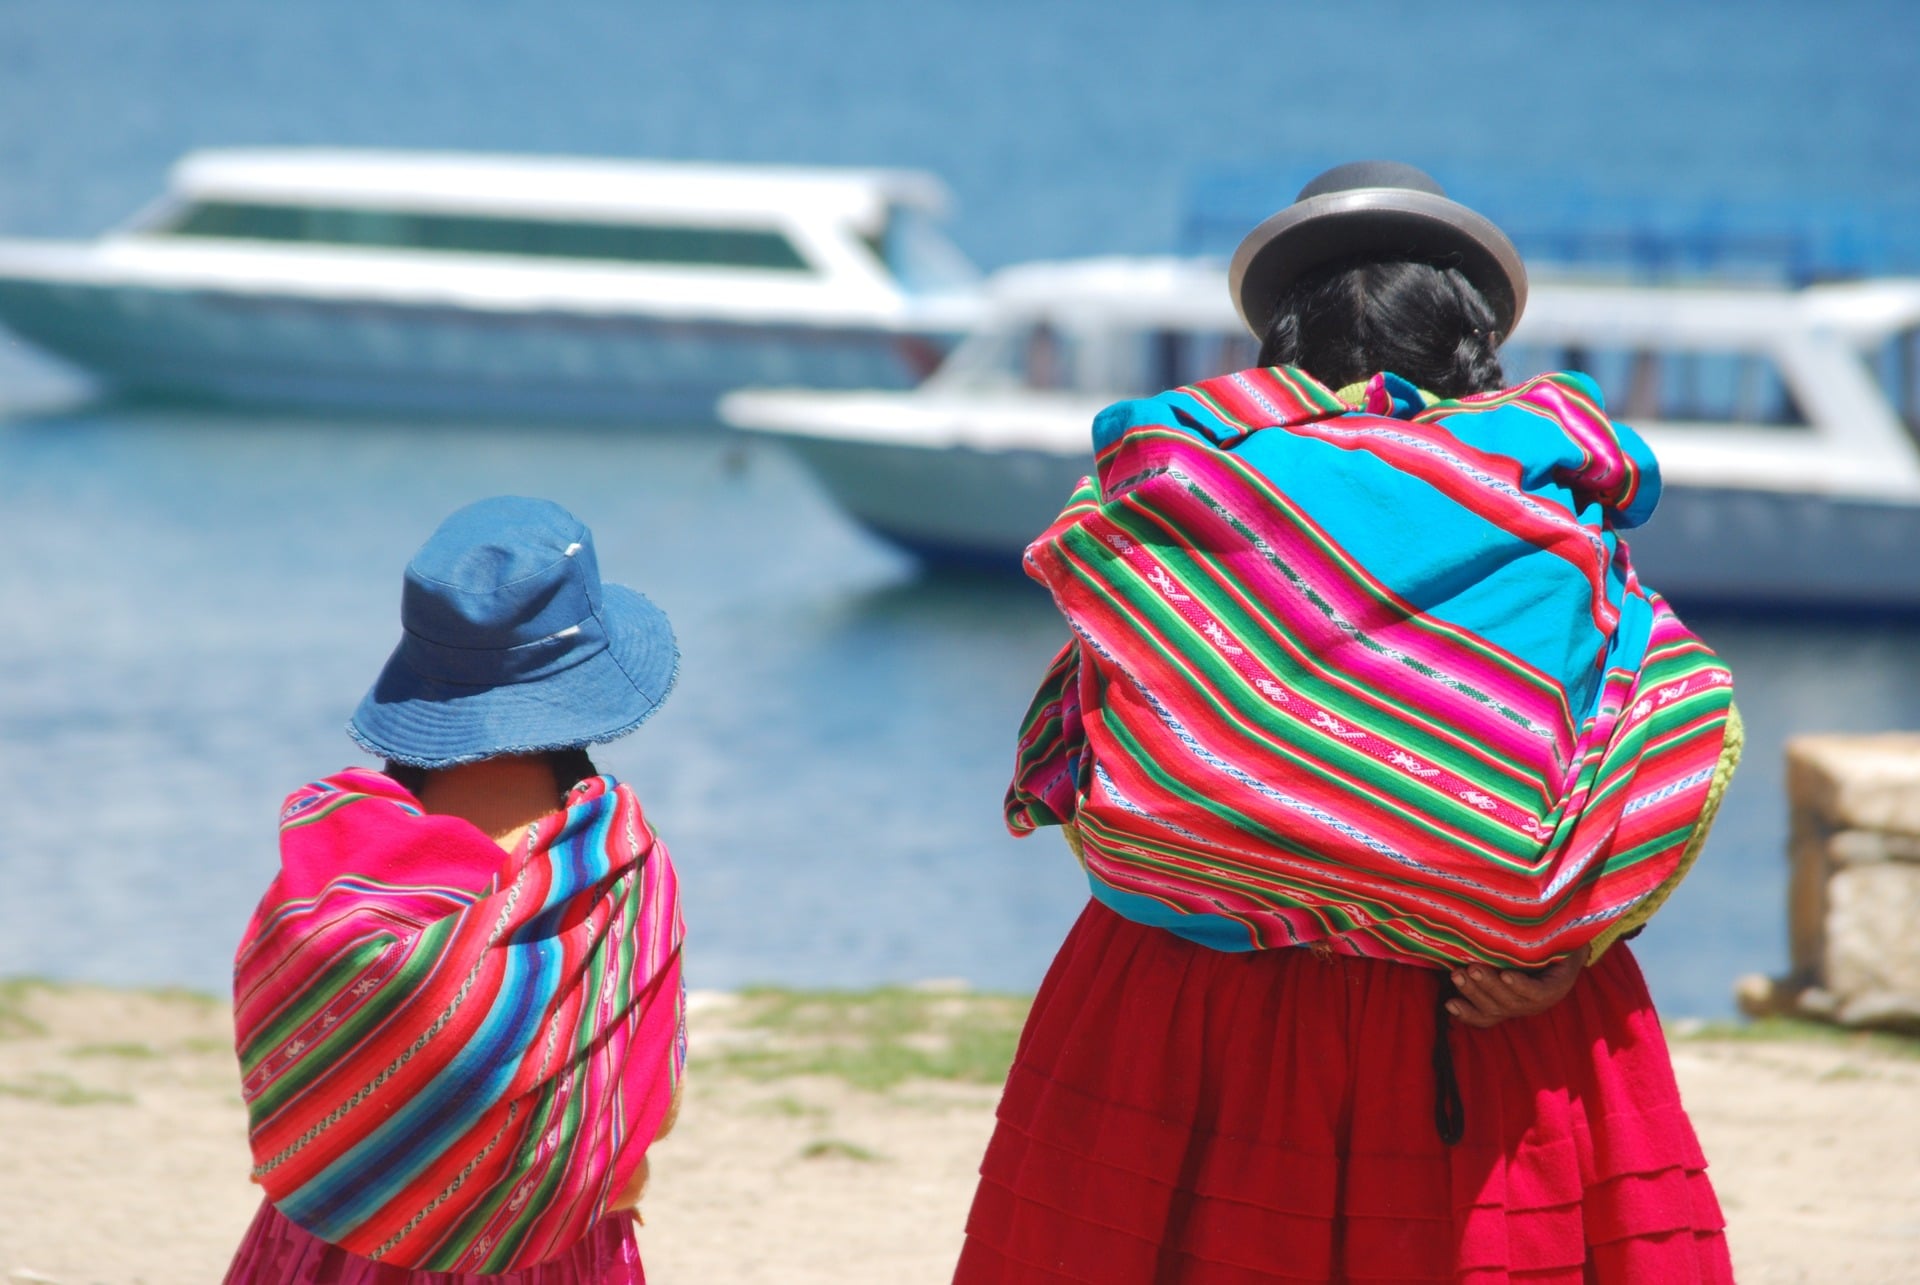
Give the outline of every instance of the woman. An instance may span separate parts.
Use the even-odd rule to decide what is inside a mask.
[[[495,1281],[527,1285],[637,1285],[644,1280],[633,1229],[648,1145],[671,1123],[684,1063],[680,912],[673,866],[628,787],[598,773],[582,747],[632,732],[672,689],[679,657],[667,618],[638,592],[601,582],[589,530],[549,501],[503,497],[472,504],[449,517],[408,564],[402,599],[403,638],[348,727],[356,742],[387,761],[383,772],[354,767],[294,791],[280,813],[281,870],[258,908],[236,955],[236,1037],[262,1206],[227,1275],[228,1285],[390,1285]]]
[[[1507,238],[1412,167],[1375,161],[1329,170],[1241,245],[1230,275],[1240,312],[1263,342],[1260,368],[1108,409],[1095,421],[1096,472],[1026,556],[1073,628],[1024,724],[1007,816],[1015,833],[1061,824],[1094,892],[1038,993],[998,1114],[958,1271],[959,1282],[1373,1280],[1688,1281],[1730,1278],[1720,1216],[1645,986],[1625,946],[1696,856],[1740,745],[1726,670],[1636,578],[1621,532],[1646,519],[1659,495],[1656,463],[1632,430],[1607,422],[1591,380],[1552,374],[1505,391],[1496,350],[1525,307],[1525,271]]]

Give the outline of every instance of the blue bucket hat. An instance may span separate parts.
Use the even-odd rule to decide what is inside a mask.
[[[602,583],[589,529],[551,501],[507,496],[477,501],[446,518],[405,569],[402,603],[403,638],[347,725],[349,733],[362,748],[396,762],[433,770],[496,756],[573,748],[614,739],[634,730],[664,702],[677,676],[678,652],[670,622],[659,608],[631,588]]]

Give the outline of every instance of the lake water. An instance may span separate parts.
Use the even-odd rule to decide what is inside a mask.
[[[232,942],[273,867],[273,815],[287,788],[357,758],[340,725],[394,642],[400,567],[441,515],[476,496],[511,491],[555,497],[592,525],[608,576],[642,587],[672,614],[686,655],[679,689],[656,720],[600,756],[637,785],[684,872],[693,984],[856,984],[939,976],[1031,989],[1084,896],[1058,839],[1010,840],[998,823],[1015,722],[1063,631],[1042,595],[1017,580],[930,577],[848,525],[785,454],[705,429],[343,420],[98,402],[68,377],[0,339],[0,972],[223,988]],[[1401,154],[1445,172],[1518,165],[1651,189],[1920,199],[1920,15],[1902,5],[1616,5],[1603,12],[1522,5],[1060,4],[575,6],[0,2],[0,234],[91,235],[158,192],[168,162],[192,145],[338,143],[922,166],[946,176],[959,197],[956,237],[983,262],[1169,247],[1187,182],[1214,166],[1313,155]],[[1707,856],[1639,946],[1669,1012],[1723,1014],[1734,976],[1784,964],[1781,742],[1794,731],[1920,727],[1920,625],[1691,615],[1735,668],[1751,741]]]

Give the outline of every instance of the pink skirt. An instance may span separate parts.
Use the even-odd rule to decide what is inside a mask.
[[[559,1258],[523,1270],[498,1274],[416,1271],[373,1261],[322,1241],[290,1221],[269,1202],[263,1202],[225,1276],[225,1285],[645,1285],[631,1213],[613,1213],[596,1224],[584,1239]]]
[[[1128,921],[1093,902],[1071,932],[1041,989],[1021,1041],[984,1162],[956,1280],[962,1285],[1179,1282],[1183,1285],[1245,1285],[1272,1281],[1657,1282],[1668,1285],[1732,1280],[1722,1217],[1678,1093],[1662,1032],[1634,957],[1616,944],[1551,1011],[1481,1031],[1451,1023],[1448,1038],[1464,1116],[1464,1136],[1448,1147],[1436,1127],[1435,1019],[1442,974],[1419,967],[1290,949],[1224,954]]]

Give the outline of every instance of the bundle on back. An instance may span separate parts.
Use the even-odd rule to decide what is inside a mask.
[[[1108,409],[1095,424],[1096,472],[1026,555],[1028,572],[1050,589],[1075,634],[1044,680],[1025,723],[1006,815],[1014,832],[1067,823],[1099,897],[1121,913],[1227,950],[1303,944],[1412,961],[1536,965],[1641,923],[1685,872],[1730,769],[1731,678],[1714,656],[1635,575],[1617,532],[1646,520],[1659,495],[1657,468],[1639,436],[1606,420],[1597,390],[1584,376],[1548,375],[1503,393],[1438,403],[1393,376],[1377,377],[1347,404],[1299,370],[1251,370]]]
[[[400,1267],[479,1273],[511,1271],[560,1255],[600,1219],[628,1184],[667,1113],[684,1060],[680,909],[675,871],[629,789],[601,776],[575,786],[564,810],[542,819],[509,854],[464,820],[426,814],[404,789],[379,773],[353,769],[294,792],[281,813],[282,871],[256,911],[236,958],[236,1030],[257,1180],[284,1215],[313,1234],[363,1256]]]

